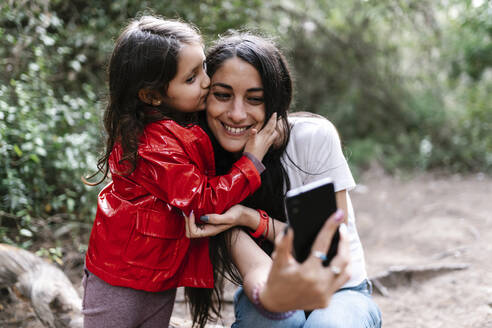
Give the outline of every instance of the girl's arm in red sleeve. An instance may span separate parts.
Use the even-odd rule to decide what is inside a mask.
[[[208,213],[221,213],[230,207],[240,202],[257,190],[261,184],[261,178],[253,162],[244,155],[240,158],[226,175],[210,177],[200,171],[197,165],[184,150],[178,140],[170,138],[166,140],[166,145],[158,147],[144,147],[139,150],[139,157],[138,168],[132,175],[132,179],[134,179],[151,193],[160,199],[182,210],[188,215],[192,209],[196,216]]]

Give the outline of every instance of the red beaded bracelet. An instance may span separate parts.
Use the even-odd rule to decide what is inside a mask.
[[[262,235],[266,228],[268,234],[269,217],[267,213],[264,211],[260,209],[257,209],[260,215],[260,221],[258,226],[255,232],[250,232],[250,235],[255,238],[258,238]]]

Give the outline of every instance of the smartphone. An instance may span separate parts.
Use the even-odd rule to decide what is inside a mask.
[[[297,261],[301,263],[309,257],[312,245],[317,235],[326,221],[337,209],[334,185],[331,178],[325,178],[288,191],[286,195],[286,208],[289,225],[294,229],[294,256]],[[329,248],[327,251],[327,258],[323,263],[324,266],[328,266],[331,260],[337,254],[339,239],[339,233],[337,229],[333,237]]]

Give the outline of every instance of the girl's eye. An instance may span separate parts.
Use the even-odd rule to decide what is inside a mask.
[[[207,65],[205,61],[203,63],[203,68],[204,72],[207,72]]]
[[[190,84],[194,82],[196,78],[196,74],[194,74],[186,80],[186,83]]]
[[[214,92],[213,94],[216,99],[220,101],[224,101],[229,99],[230,98],[230,94],[226,93]]]

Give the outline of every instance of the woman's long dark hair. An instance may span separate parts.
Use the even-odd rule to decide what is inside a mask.
[[[124,173],[129,174],[136,169],[138,141],[146,124],[165,118],[171,118],[182,124],[190,122],[190,117],[164,105],[152,106],[141,101],[138,96],[139,89],[157,90],[164,95],[169,82],[176,76],[179,51],[184,44],[202,43],[201,36],[196,28],[186,23],[174,20],[168,20],[153,16],[143,16],[130,22],[117,39],[109,63],[108,71],[109,97],[104,113],[103,121],[106,134],[105,151],[98,161],[98,171],[83,180],[86,184],[94,186],[104,181],[109,172],[108,160],[116,141],[121,144],[123,151],[121,162],[126,161],[129,165],[129,171]],[[103,173],[101,179],[95,182],[88,182],[99,173]]]
[[[247,33],[235,33],[221,38],[208,50],[207,61],[207,70],[210,77],[229,59],[238,58],[252,65],[259,73],[263,85],[266,117],[265,123],[275,111],[280,120],[284,138],[280,146],[270,148],[262,161],[267,169],[262,175],[262,185],[257,191],[242,203],[247,206],[264,209],[270,216],[285,222],[286,217],[284,207],[284,185],[288,191],[290,186],[287,174],[281,163],[281,157],[285,151],[290,133],[290,129],[287,119],[287,112],[290,106],[292,98],[292,79],[285,59],[273,42],[264,38]],[[222,289],[225,278],[237,284],[241,284],[241,277],[234,266],[229,253],[231,242],[231,233],[225,232],[210,239],[210,255],[214,270],[214,277],[215,285],[213,291],[209,290],[187,289],[186,294],[190,303],[194,322],[203,327],[206,321],[212,318],[211,311],[215,317],[220,316]],[[214,149],[217,175],[223,175],[229,171],[237,157],[225,151],[216,140],[202,117],[202,125],[211,139]],[[204,294],[208,292],[208,297]]]
[[[209,49],[207,57],[207,65],[208,73],[211,77],[223,64],[228,59],[236,57],[252,65],[258,72],[261,78],[263,87],[263,96],[265,104],[265,124],[274,112],[281,121],[283,140],[280,146],[270,148],[262,161],[267,169],[262,175],[262,183],[260,189],[241,204],[254,208],[262,208],[272,217],[282,221],[287,220],[284,208],[284,185],[288,191],[290,187],[289,179],[281,162],[281,158],[285,151],[290,135],[290,126],[287,120],[287,115],[292,99],[293,86],[291,75],[286,60],[273,41],[265,38],[247,33],[239,33],[218,40],[214,46]],[[215,140],[212,141],[215,145],[216,171],[218,175],[225,174],[231,167],[235,159],[233,154],[226,153]]]

